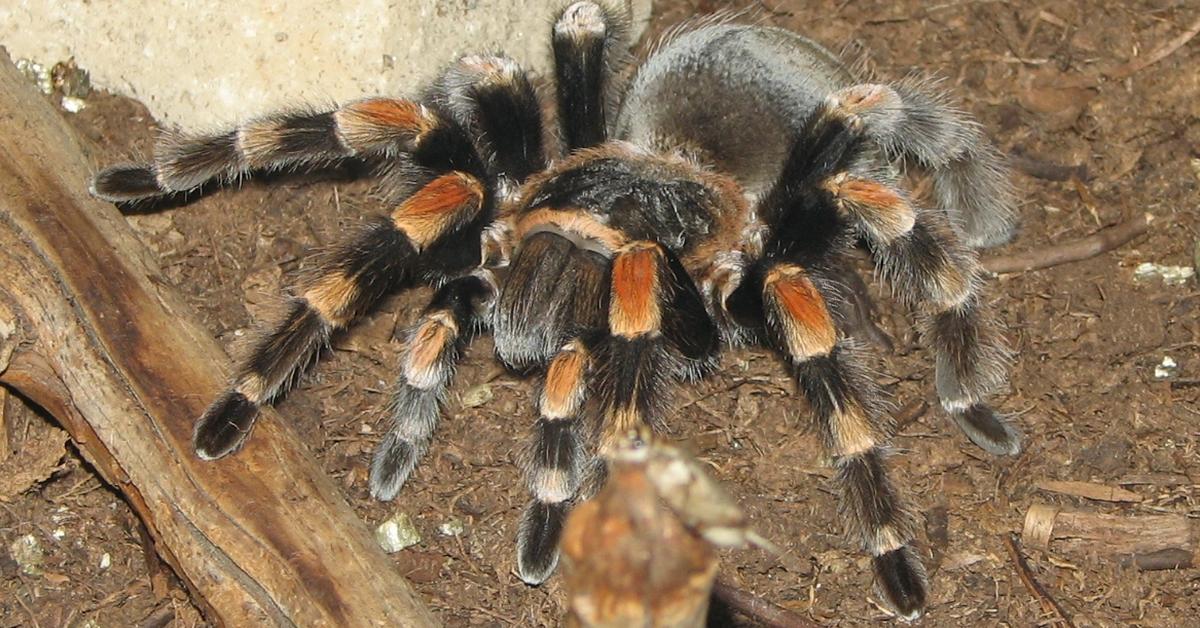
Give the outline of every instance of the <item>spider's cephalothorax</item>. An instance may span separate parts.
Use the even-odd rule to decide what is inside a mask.
[[[1018,437],[984,399],[1003,378],[1005,351],[979,293],[980,271],[972,248],[1003,242],[1013,231],[1012,197],[997,153],[972,120],[919,80],[886,85],[861,82],[835,57],[807,39],[783,30],[709,20],[676,30],[620,85],[626,29],[618,12],[588,0],[564,8],[552,28],[561,157],[547,157],[540,105],[526,73],[504,56],[467,56],[450,67],[416,100],[375,97],[328,111],[296,110],[256,119],[220,136],[166,136],[152,164],[108,168],[93,183],[96,195],[129,205],[160,201],[257,171],[320,167],[354,161],[374,167],[390,205],[380,215],[328,252],[298,284],[286,315],[267,329],[195,428],[197,454],[216,459],[237,449],[251,430],[258,407],[282,394],[331,338],[390,293],[420,283],[437,287],[431,302],[408,332],[391,411],[393,424],[373,458],[370,490],[379,499],[393,499],[427,449],[460,353],[474,335],[491,331],[499,359],[512,369],[539,374],[538,414],[524,464],[532,497],[518,536],[518,572],[529,583],[543,582],[556,566],[558,536],[570,505],[594,493],[604,478],[598,459],[632,428],[661,426],[670,410],[669,393],[678,383],[703,376],[714,367],[721,344],[764,345],[780,356],[811,405],[815,426],[833,463],[848,530],[873,557],[877,586],[890,605],[907,618],[922,613],[926,598],[923,568],[911,548],[915,521],[887,476],[885,454],[890,432],[881,391],[863,369],[860,347],[849,334],[841,287],[849,249],[864,244],[899,298],[919,308],[924,337],[936,360],[936,387],[944,408],[975,443],[993,453],[1017,453]],[[902,165],[919,166],[931,176],[933,207],[918,207],[898,182]]]

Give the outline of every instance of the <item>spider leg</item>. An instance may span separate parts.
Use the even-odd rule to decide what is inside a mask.
[[[943,406],[976,445],[996,454],[1014,454],[1020,451],[1019,434],[986,403],[985,397],[1003,380],[1007,351],[979,296],[980,272],[975,252],[962,244],[945,211],[918,209],[895,184],[896,175],[890,168],[879,166],[861,140],[864,135],[899,124],[898,109],[888,104],[900,101],[896,91],[881,85],[858,85],[837,93],[812,117],[783,170],[779,183],[766,199],[766,215],[772,216],[775,234],[767,252],[776,259],[823,260],[848,245],[843,235],[856,233],[868,243],[878,269],[897,294],[910,305],[929,303],[933,311],[923,322],[926,340],[935,356],[937,389]],[[821,211],[831,203],[836,212]]]
[[[788,361],[799,387],[811,402],[821,440],[834,463],[842,513],[850,532],[871,555],[879,591],[897,612],[911,620],[923,612],[926,599],[926,580],[923,567],[910,545],[915,529],[915,521],[901,497],[889,479],[884,461],[891,428],[884,410],[883,393],[861,366],[862,359],[856,344],[840,335],[822,293],[829,293],[832,287],[819,284],[804,268],[792,263],[774,263],[751,282],[759,284],[768,343]]]
[[[374,499],[389,500],[395,497],[429,446],[457,363],[466,347],[489,320],[497,288],[490,270],[480,269],[473,273],[455,278],[438,289],[416,323],[406,334],[406,347],[400,361],[400,374],[389,408],[393,423],[391,428],[375,451],[370,474],[370,490]]]
[[[158,142],[153,163],[110,167],[97,174],[91,185],[92,194],[107,201],[127,203],[192,191],[211,181],[230,181],[256,170],[277,170],[332,163],[349,157],[412,153],[419,161],[453,161],[452,167],[479,172],[472,147],[460,140],[463,136],[432,110],[414,101],[402,99],[372,98],[351,103],[334,110],[324,111],[305,110],[276,113],[247,122],[230,131],[212,135],[193,135],[176,132],[167,133]],[[431,159],[422,159],[424,152],[438,153]]]
[[[568,5],[558,16],[551,31],[555,65],[556,93],[560,128],[568,151],[600,144],[607,139],[609,118],[616,90],[611,85],[619,65],[628,56],[625,52],[629,29],[624,12],[616,10],[602,2],[584,0]]]
[[[522,458],[527,484],[532,497],[522,518],[517,541],[518,573],[522,580],[531,584],[543,583],[555,569],[558,558],[558,542],[572,502],[578,497],[585,469],[594,455],[585,445],[579,417],[586,397],[591,357],[587,341],[582,337],[567,343],[550,363],[542,379],[539,397],[539,417],[533,428],[530,444]]]
[[[242,361],[228,390],[211,405],[197,423],[193,440],[198,456],[207,459],[219,458],[237,449],[250,432],[259,406],[272,400],[290,386],[305,367],[314,361],[334,331],[345,327],[388,294],[413,282],[420,272],[446,268],[446,248],[477,259],[460,261],[467,267],[478,262],[479,251],[454,247],[454,241],[442,246],[444,240],[453,240],[476,221],[484,205],[485,191],[480,181],[465,173],[453,172],[435,178],[386,216],[378,216],[363,227],[358,234],[335,246],[302,283],[285,317],[265,333],[253,347],[248,357]]]
[[[866,105],[875,111],[863,114],[867,121],[864,130],[892,159],[905,158],[918,164],[930,173],[936,204],[950,216],[952,225],[967,245],[976,248],[995,246],[1011,240],[1017,226],[1016,203],[1004,157],[990,140],[986,138],[978,122],[951,102],[950,97],[931,80],[910,77],[890,87],[866,84],[852,87],[839,93],[844,98],[854,99],[864,94],[882,94],[881,98]]]
[[[1008,352],[979,290],[980,270],[975,253],[962,244],[942,213],[936,210],[919,210],[913,230],[885,245],[872,245],[876,265],[897,294],[912,306],[927,302],[929,311],[922,319],[923,335],[936,360],[936,387],[943,407],[974,443],[992,453],[1016,455],[1020,450],[1020,436],[1016,429],[994,411],[986,401],[987,395],[1004,380]]]
[[[490,271],[481,269],[472,274],[453,279],[438,291],[418,322],[409,333],[399,381],[391,405],[393,427],[375,451],[370,478],[371,493],[378,500],[393,499],[428,448],[455,365],[467,343],[480,329],[492,326],[493,308],[498,290]],[[428,88],[425,99],[450,117],[475,140],[477,150],[486,155],[500,196],[504,196],[506,187],[519,183],[530,174],[544,167],[540,110],[532,85],[518,65],[507,57],[467,55],[451,66]],[[508,265],[510,229],[502,218],[483,231],[483,245],[478,259],[484,268]]]
[[[541,107],[536,92],[526,72],[512,59],[499,55],[466,55],[443,71],[425,92],[423,101],[445,111],[474,139],[480,154],[487,156],[491,168],[498,173],[502,188],[513,187],[546,166]],[[507,196],[508,189],[501,189],[499,196]]]

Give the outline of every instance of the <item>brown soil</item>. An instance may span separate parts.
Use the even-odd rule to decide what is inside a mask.
[[[1200,18],[1195,3],[1176,1],[1047,0],[1043,2],[760,2],[765,21],[803,31],[833,49],[855,42],[885,79],[918,68],[940,74],[1002,147],[1056,163],[1085,165],[1091,179],[1081,186],[1018,175],[1023,231],[1005,253],[1072,239],[1147,211],[1156,216],[1150,235],[1088,261],[994,279],[987,288],[1017,350],[1008,391],[998,401],[1026,433],[1026,450],[1017,458],[998,459],[980,452],[935,408],[904,427],[895,440],[894,473],[911,495],[924,522],[920,543],[931,574],[932,598],[925,625],[1034,625],[1046,618],[1019,578],[1002,541],[1035,501],[1122,515],[1176,513],[1200,518],[1200,295],[1195,278],[1180,286],[1133,276],[1142,261],[1192,267],[1200,201],[1200,48],[1195,41],[1122,80],[1095,77],[1169,42]],[[401,510],[412,516],[424,540],[394,560],[447,625],[556,625],[563,611],[560,583],[528,588],[513,575],[513,540],[526,493],[514,460],[531,422],[530,385],[496,368],[488,341],[477,342],[462,368],[434,447],[394,505],[371,501],[365,480],[370,451],[386,426],[381,413],[401,347],[394,334],[412,320],[425,291],[390,299],[377,315],[343,338],[304,385],[279,405],[369,526]],[[796,552],[808,569],[790,573],[756,550],[726,552],[722,571],[740,586],[824,624],[853,625],[885,618],[873,592],[867,559],[842,539],[828,470],[815,437],[803,429],[805,407],[774,359],[760,351],[731,351],[717,376],[681,392],[672,435],[685,438],[750,512],[759,531]],[[71,453],[51,479],[0,506],[0,626],[136,625],[153,613],[182,627],[204,623],[178,584],[144,556],[136,522],[123,502]],[[365,184],[283,182],[215,193],[183,208],[129,219],[205,324],[236,355],[245,331],[269,309],[312,248],[330,242],[376,208]],[[1200,617],[1200,579],[1195,571],[1136,572],[1099,555],[1026,550],[1035,576],[1078,625],[1183,625]],[[139,104],[97,94],[72,121],[84,136],[101,146],[105,164],[149,156],[155,127]],[[880,380],[900,403],[933,398],[931,360],[914,335],[911,318],[874,284],[884,327],[896,340],[896,351],[879,359]],[[1145,497],[1139,504],[1105,504],[1039,491],[1039,480],[1080,480],[1115,485],[1135,473],[1184,479],[1128,487]],[[42,575],[26,575],[9,559],[8,546],[31,533],[47,552]],[[724,8],[721,2],[659,1],[650,35],[687,16]],[[5,405],[10,443],[41,421],[10,398]],[[1179,364],[1171,379],[1157,380],[1153,370],[1168,355]],[[492,398],[468,408],[460,398],[484,385]],[[443,536],[437,528],[453,518],[466,524],[462,536]]]

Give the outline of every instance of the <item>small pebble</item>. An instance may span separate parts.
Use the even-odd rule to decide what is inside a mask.
[[[99,567],[102,571],[108,569],[111,565],[111,555],[106,552],[101,556],[99,563]]]
[[[71,113],[77,113],[86,107],[86,100],[77,97],[65,96],[61,100],[61,105],[64,110]]]
[[[471,408],[479,407],[491,401],[495,397],[490,385],[482,384],[471,388],[464,392],[462,396],[462,404],[464,407]]]
[[[1155,379],[1167,379],[1175,375],[1178,366],[1175,360],[1169,356],[1165,356],[1160,364],[1155,367],[1154,374]]]
[[[44,560],[44,551],[37,539],[31,534],[27,534],[16,539],[9,547],[10,554],[24,574],[34,576],[42,573],[41,566]]]
[[[1134,271],[1135,278],[1140,279],[1144,279],[1151,278],[1156,276],[1161,277],[1165,284],[1170,285],[1183,285],[1196,273],[1195,269],[1184,266],[1170,266],[1157,264],[1149,262],[1145,262],[1137,266]]]
[[[394,553],[421,542],[420,533],[406,513],[399,513],[380,524],[376,531],[376,539],[385,552]]]
[[[19,59],[15,62],[16,68],[24,74],[38,86],[39,90],[48,95],[52,93],[54,88],[50,70],[38,63],[27,59]]]
[[[440,534],[444,536],[461,536],[465,531],[465,525],[460,519],[452,519],[441,524],[438,529]]]

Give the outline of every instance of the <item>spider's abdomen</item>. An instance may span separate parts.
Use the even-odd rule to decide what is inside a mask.
[[[827,94],[854,83],[851,72],[831,53],[810,40],[782,29],[721,23],[688,31],[671,39],[641,66],[627,90],[615,131],[620,138],[654,150],[681,150],[736,178],[749,194],[757,197],[775,182],[785,157],[806,117],[818,107]]]

